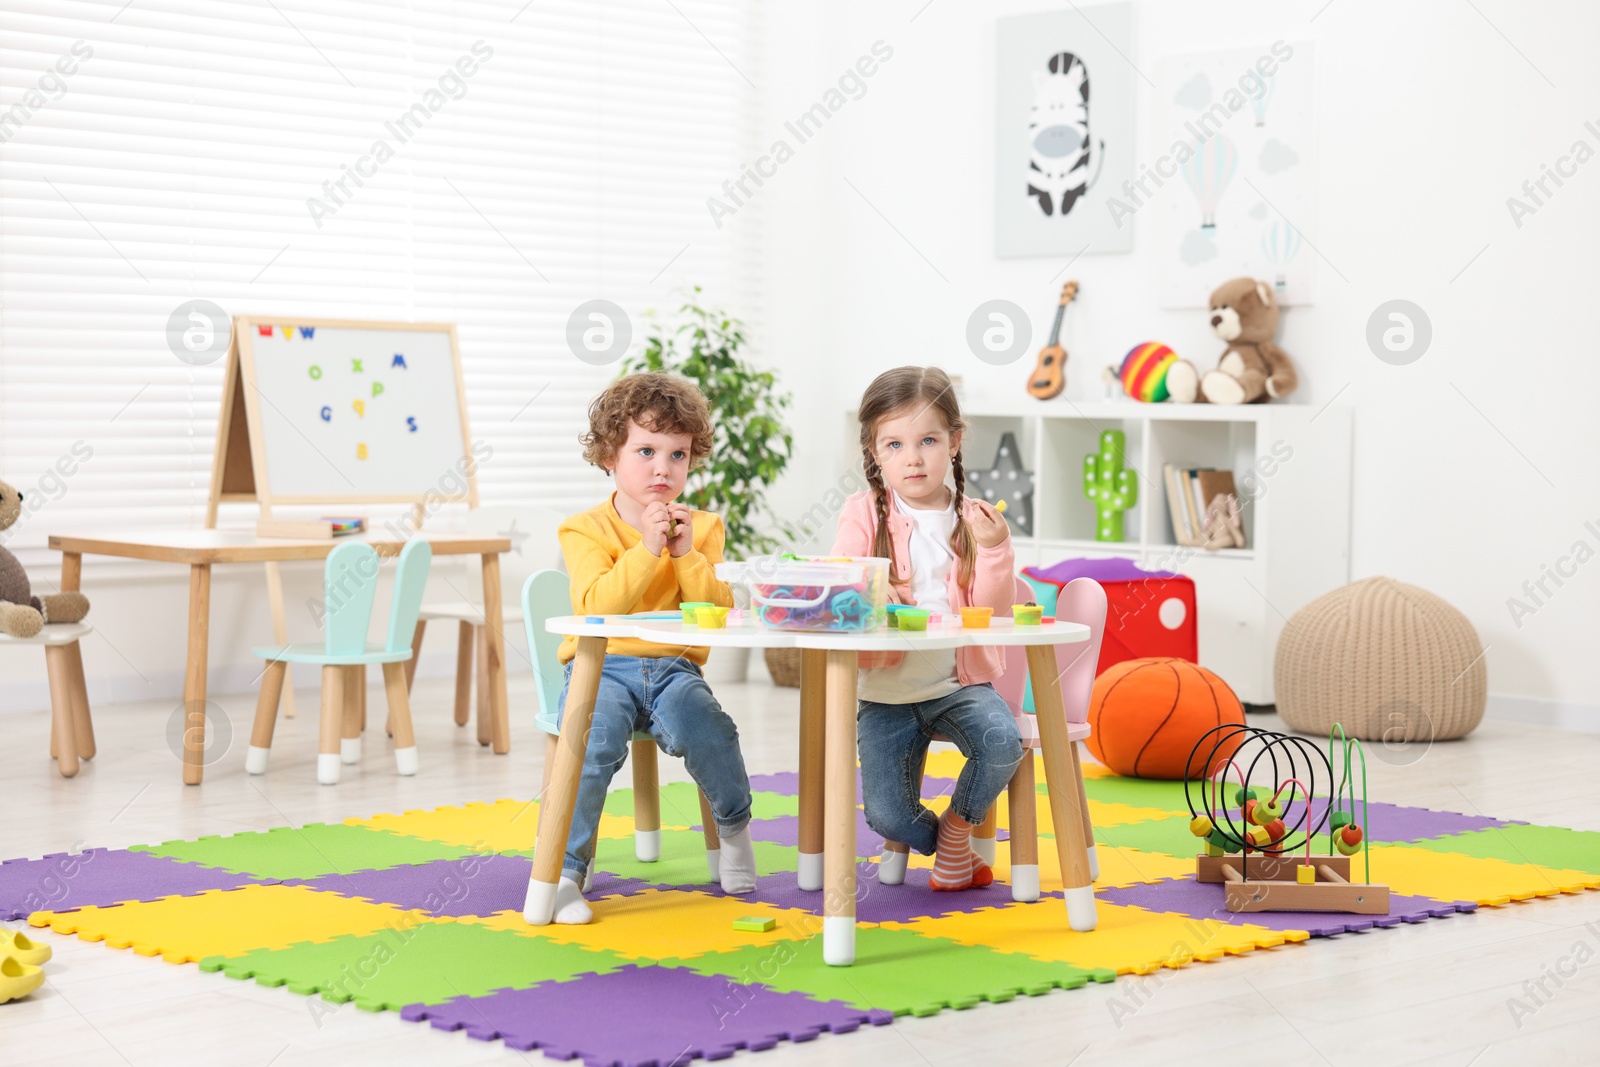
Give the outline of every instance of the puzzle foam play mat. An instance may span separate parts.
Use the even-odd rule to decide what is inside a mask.
[[[1316,939],[1443,918],[1477,908],[1600,887],[1600,834],[1375,803],[1367,814],[1372,879],[1391,888],[1388,915],[1288,912],[1229,914],[1219,885],[1194,881],[1196,845],[1181,784],[1127,779],[1085,765],[1100,860],[1097,930],[1075,934],[1067,924],[1053,839],[1040,841],[1041,901],[1011,902],[1004,804],[993,887],[939,894],[928,887],[932,859],[914,856],[904,886],[885,886],[874,877],[881,839],[858,818],[858,949],[853,968],[828,967],[821,954],[821,895],[796,885],[797,776],[787,772],[753,778],[759,886],[749,897],[727,898],[709,880],[694,788],[678,783],[662,790],[662,858],[647,864],[634,860],[630,792],[614,792],[602,819],[590,925],[528,927],[521,917],[539,813],[535,802],[504,800],[115,850],[101,849],[0,863],[0,920],[19,920],[214,974],[214,981],[251,980],[306,996],[313,1011],[393,1011],[406,1021],[594,1065],[674,1064],[885,1023],[900,1014],[926,1015],[1261,950],[1314,953]],[[934,752],[929,759],[924,796],[941,811],[961,766],[955,752]],[[1052,833],[1048,806],[1040,796],[1040,832]]]

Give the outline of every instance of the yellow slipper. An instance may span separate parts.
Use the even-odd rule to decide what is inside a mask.
[[[44,981],[43,968],[21,964],[13,957],[0,958],[0,1003],[26,996],[36,990]]]
[[[0,928],[0,957],[11,956],[25,966],[40,966],[52,958],[53,950],[49,945],[31,940],[18,931]]]

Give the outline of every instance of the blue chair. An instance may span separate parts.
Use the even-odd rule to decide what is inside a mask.
[[[370,644],[367,639],[380,567],[378,553],[366,542],[347,542],[333,549],[325,564],[325,593],[324,642],[258,647],[251,654],[267,659],[246,765],[247,772],[260,775],[266,770],[282,690],[289,663],[315,663],[323,667],[319,754],[316,773],[322,785],[338,784],[341,763],[356,764],[361,756],[362,707],[360,701],[367,664],[382,664],[398,773],[409,777],[419,768],[403,664],[413,656],[411,642],[431,565],[432,547],[422,539],[408,541],[398,557],[388,628],[383,644]]]
[[[548,736],[540,792],[542,798],[548,789],[559,738],[560,700],[565,680],[564,670],[557,657],[563,637],[548,632],[544,625],[549,619],[573,613],[569,577],[558,570],[539,570],[530,575],[522,587],[521,605],[528,643],[532,657],[540,706],[535,723]],[[635,732],[631,739],[634,791],[635,855],[640,862],[656,862],[661,853],[660,802],[656,740],[647,733]],[[702,791],[698,793],[709,869],[713,882],[719,878],[720,842],[708,800]]]

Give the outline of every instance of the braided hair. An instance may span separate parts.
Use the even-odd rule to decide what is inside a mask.
[[[865,390],[858,412],[864,473],[873,494],[877,524],[872,543],[872,555],[891,560],[891,581],[899,586],[891,536],[888,529],[889,495],[873,451],[880,422],[908,408],[936,408],[952,438],[967,429],[947,373],[937,368],[902,366],[879,375]],[[953,459],[955,525],[949,542],[958,562],[958,583],[969,587],[976,569],[977,541],[964,515],[965,481],[962,453],[958,447]]]

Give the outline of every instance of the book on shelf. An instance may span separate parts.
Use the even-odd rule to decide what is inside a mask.
[[[1238,496],[1232,472],[1209,467],[1186,468],[1164,463],[1163,472],[1174,539],[1177,544],[1195,547],[1233,547],[1230,540],[1213,544],[1216,539],[1207,533],[1207,514],[1210,503],[1218,497]]]

